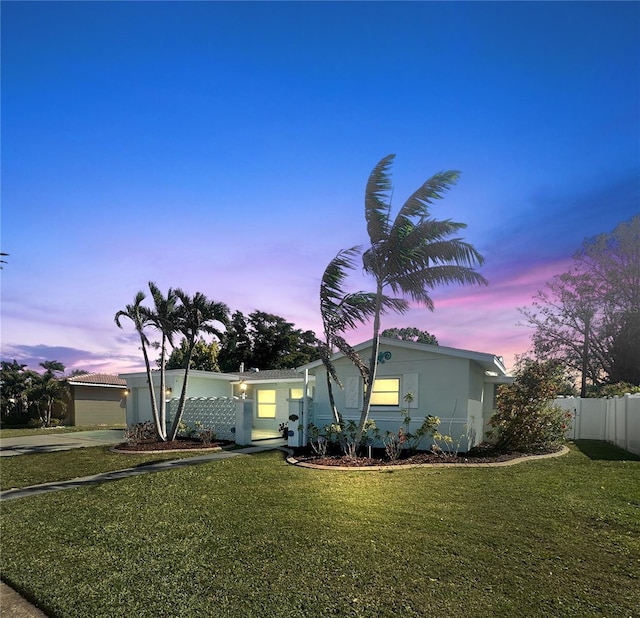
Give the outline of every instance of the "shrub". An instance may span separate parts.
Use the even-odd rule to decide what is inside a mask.
[[[216,432],[211,428],[205,428],[199,420],[194,423],[194,428],[189,432],[190,436],[194,436],[198,438],[205,446],[209,446],[216,438]]]
[[[359,450],[372,445],[375,440],[380,438],[380,432],[373,418],[366,421],[360,442],[356,443],[357,429],[357,424],[354,420],[343,421],[341,425],[337,423],[328,424],[321,428],[319,428],[312,423],[308,424],[308,434],[310,444],[315,453],[321,456],[325,455],[329,446],[332,445],[339,447],[345,456],[352,458],[356,457]]]
[[[510,450],[529,451],[554,447],[562,441],[570,423],[571,414],[550,403],[558,394],[562,380],[562,371],[558,364],[550,361],[542,362],[527,360],[516,370],[516,378],[513,384],[500,386],[498,390],[496,409],[490,420],[491,430],[487,436],[494,441],[497,450]]]
[[[586,396],[588,398],[601,398],[620,397],[626,394],[631,394],[640,393],[640,387],[626,382],[620,382],[613,384],[588,386]]]
[[[130,444],[138,444],[144,441],[158,438],[154,422],[148,421],[129,426],[125,429],[123,435],[126,442]]]

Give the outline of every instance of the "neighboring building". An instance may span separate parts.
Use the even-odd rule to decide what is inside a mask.
[[[71,393],[70,403],[67,408],[67,417],[69,424],[76,426],[109,425],[124,425],[126,421],[126,381],[118,376],[98,373],[92,373],[67,378]]]
[[[391,339],[380,338],[377,373],[369,418],[375,421],[382,434],[386,431],[397,432],[404,416],[400,410],[407,409],[412,420],[411,429],[419,427],[427,415],[437,416],[442,420],[438,431],[451,436],[462,452],[483,441],[495,403],[495,384],[512,382],[512,378],[508,376],[501,357],[490,354]],[[333,356],[334,365],[345,389],[333,387],[336,406],[346,420],[359,420],[363,397],[363,384],[358,370],[341,352]],[[311,416],[312,423],[321,427],[334,421],[329,402],[325,368],[320,360],[300,368],[314,375],[316,387]],[[367,363],[371,355],[372,340],[356,345],[355,349]],[[408,393],[412,393],[413,401],[408,404],[404,398]],[[430,448],[431,444],[423,444],[423,448]]]

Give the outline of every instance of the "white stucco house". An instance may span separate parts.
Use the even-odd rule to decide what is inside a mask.
[[[496,384],[511,382],[501,358],[491,354],[438,346],[381,338],[378,357],[379,361],[370,415],[381,431],[397,431],[402,421],[401,410],[408,408],[412,420],[411,429],[417,428],[428,414],[441,418],[440,432],[451,435],[462,453],[482,442],[494,405]],[[199,419],[205,426],[213,426],[219,438],[232,439],[241,444],[280,436],[281,423],[288,424],[288,442],[290,446],[303,446],[309,422],[321,427],[333,421],[328,394],[325,367],[320,360],[295,369],[242,372],[232,374],[192,371],[189,375],[187,404],[184,419],[189,425]],[[362,380],[355,366],[341,352],[333,355],[333,362],[344,386],[344,391],[334,385],[334,397],[338,408],[345,419],[359,419],[363,395]],[[127,383],[127,423],[132,424],[152,419],[146,372],[120,375]],[[166,376],[169,420],[175,412],[182,385],[183,370],[168,370]],[[354,347],[366,361],[370,358],[373,343],[369,340]],[[159,398],[159,374],[153,373],[154,383]],[[410,392],[413,399],[409,405],[404,398]]]
[[[501,357],[490,354],[440,346],[436,346],[392,339],[380,338],[377,372],[369,418],[373,419],[383,435],[386,430],[397,432],[402,420],[401,410],[408,409],[412,419],[411,430],[418,428],[428,414],[441,419],[440,432],[451,436],[462,452],[482,442],[494,407],[496,384],[514,381],[507,373]],[[363,384],[357,369],[342,353],[333,356],[333,362],[345,389],[333,388],[337,408],[345,419],[359,419],[363,396]],[[300,368],[315,376],[315,395],[312,408],[311,420],[317,427],[333,422],[329,401],[325,368],[320,360]],[[368,362],[372,349],[372,339],[355,346],[355,350]],[[404,399],[409,392],[413,398],[409,405]]]
[[[281,437],[280,425],[288,423],[292,411],[297,412],[303,409],[305,391],[309,401],[313,395],[313,379],[295,369],[221,373],[193,370],[189,372],[186,403],[183,421],[192,427],[198,420],[206,427],[213,427],[219,439],[228,439],[244,444],[257,440]],[[146,372],[120,374],[127,384],[126,410],[127,426],[153,419]],[[164,394],[167,404],[167,418],[170,425],[177,409],[184,378],[184,371],[180,369],[166,371],[166,389]],[[160,402],[160,372],[152,372],[156,398]]]

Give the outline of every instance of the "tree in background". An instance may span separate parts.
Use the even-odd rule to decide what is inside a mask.
[[[436,174],[423,183],[409,198],[400,209],[395,219],[391,220],[391,182],[389,172],[395,155],[388,155],[377,164],[369,176],[365,192],[365,216],[370,245],[363,254],[363,271],[374,279],[376,301],[373,314],[373,344],[362,408],[355,439],[359,442],[369,415],[370,403],[376,374],[382,313],[387,290],[400,297],[394,300],[399,303],[406,302],[406,297],[433,310],[434,304],[429,294],[431,289],[441,284],[487,284],[486,280],[473,268],[484,260],[471,244],[451,236],[467,226],[463,223],[432,219],[428,206],[458,181],[459,172],[449,171]]]
[[[58,410],[61,416],[64,414],[70,394],[70,389],[65,379],[57,374],[64,374],[65,368],[64,364],[57,361],[45,361],[39,364],[45,370],[43,374],[38,376],[31,387],[32,398],[38,402],[39,417],[43,427],[48,427],[52,425],[52,420],[54,409]]]
[[[246,367],[249,367],[249,360],[251,353],[251,340],[249,335],[247,322],[243,313],[239,311],[235,311],[232,315],[228,327],[222,336],[220,344],[220,350],[218,356],[218,363],[221,371],[230,373],[239,371],[242,364]]]
[[[31,417],[31,408],[33,404],[31,388],[40,377],[35,371],[27,369],[27,365],[18,363],[15,359],[11,362],[1,360],[0,371],[0,381],[1,385],[0,394],[0,418],[3,424],[22,425],[27,423]]]
[[[190,364],[190,369],[195,370],[215,372],[219,372],[220,368],[218,363],[219,345],[215,340],[208,343],[201,337],[196,343],[192,352]],[[166,369],[186,369],[188,353],[188,343],[186,339],[182,338],[179,345],[173,349],[165,365]]]
[[[415,327],[405,327],[403,328],[392,328],[383,330],[381,334],[382,337],[398,339],[404,341],[410,341],[418,343],[422,343],[432,345],[439,345],[437,338],[433,335],[426,331],[421,330]]]
[[[247,371],[251,368],[266,369],[284,369],[297,367],[317,359],[316,336],[312,331],[302,331],[280,316],[260,311],[254,311],[246,318],[241,312],[235,311],[228,329],[222,337],[219,358],[219,364],[222,371],[229,372],[238,372],[242,364]]]
[[[57,375],[64,373],[65,368],[63,364],[57,361],[45,361],[39,365],[45,371],[41,374],[28,369],[26,365],[13,360],[12,362],[2,361],[0,371],[0,380],[2,387],[0,394],[1,422],[17,425],[23,425],[37,421],[40,426],[49,426],[53,424],[52,419],[63,418],[69,396],[69,389],[65,379],[62,375]]]
[[[528,325],[534,328],[532,339],[533,354],[540,360],[559,360],[581,377],[581,397],[586,395],[588,382],[596,386],[624,381],[636,385],[640,384],[640,356],[637,352],[640,347],[640,214],[619,225],[612,231],[584,241],[583,246],[574,256],[574,263],[569,271],[555,276],[536,294],[530,307],[520,309]]]

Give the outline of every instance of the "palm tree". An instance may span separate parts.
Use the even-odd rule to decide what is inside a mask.
[[[40,416],[43,426],[48,427],[51,423],[51,418],[54,406],[58,406],[65,410],[69,393],[68,385],[65,380],[59,378],[56,374],[65,372],[65,365],[57,361],[45,361],[39,364],[45,371],[32,387],[32,395],[39,405]]]
[[[175,294],[181,302],[178,325],[178,329],[185,337],[187,344],[187,354],[185,371],[178,408],[174,417],[168,440],[174,440],[177,434],[180,422],[183,415],[185,406],[188,380],[193,351],[201,333],[214,334],[219,340],[223,334],[212,324],[216,322],[226,325],[228,321],[229,308],[223,303],[208,300],[204,294],[197,292],[192,298],[182,290],[176,289]]]
[[[357,366],[365,384],[368,383],[369,368],[361,357],[343,338],[344,331],[364,323],[375,315],[376,299],[375,294],[364,292],[346,293],[344,287],[348,270],[355,270],[355,258],[361,253],[361,247],[356,246],[341,251],[334,257],[324,271],[320,288],[320,308],[325,338],[325,342],[317,341],[321,359],[327,371],[327,383],[328,393],[334,419],[337,424],[342,425],[342,419],[336,407],[333,392],[332,379],[340,388],[344,388],[331,361],[331,357],[335,347],[339,350]],[[402,299],[393,299],[383,296],[381,303],[381,311],[392,310],[402,313],[408,308],[408,303]]]
[[[159,414],[159,423],[162,429],[161,439],[166,439],[166,377],[165,373],[167,342],[173,347],[173,336],[178,328],[178,299],[174,290],[170,287],[165,298],[154,282],[149,282],[149,287],[154,303],[153,310],[142,308],[144,314],[148,323],[161,334],[160,355],[160,391]]]
[[[166,427],[160,423],[150,363],[148,355],[147,348],[149,341],[144,331],[145,326],[149,324],[149,311],[142,304],[146,297],[145,293],[139,290],[134,299],[134,303],[126,305],[125,309],[117,312],[114,318],[116,325],[122,329],[121,319],[125,317],[132,321],[140,339],[147,375],[147,380],[149,389],[152,412],[158,438],[162,440],[166,440]],[[160,395],[164,398],[164,393]]]
[[[384,292],[387,288],[394,294],[407,297],[433,311],[434,303],[429,294],[431,289],[440,284],[487,284],[486,279],[474,270],[473,266],[483,264],[483,259],[473,246],[451,235],[465,228],[466,224],[446,220],[442,221],[431,218],[428,206],[435,200],[442,198],[444,192],[457,182],[460,173],[456,171],[447,171],[436,174],[424,182],[406,201],[392,222],[391,218],[390,181],[389,170],[396,155],[391,154],[381,160],[371,172],[365,191],[365,217],[371,246],[363,253],[363,270],[374,278],[376,285],[376,302],[373,314],[373,346],[369,368],[369,378],[365,386],[364,399],[356,439],[360,439],[368,416],[376,372],[380,329],[380,317],[383,312]]]

